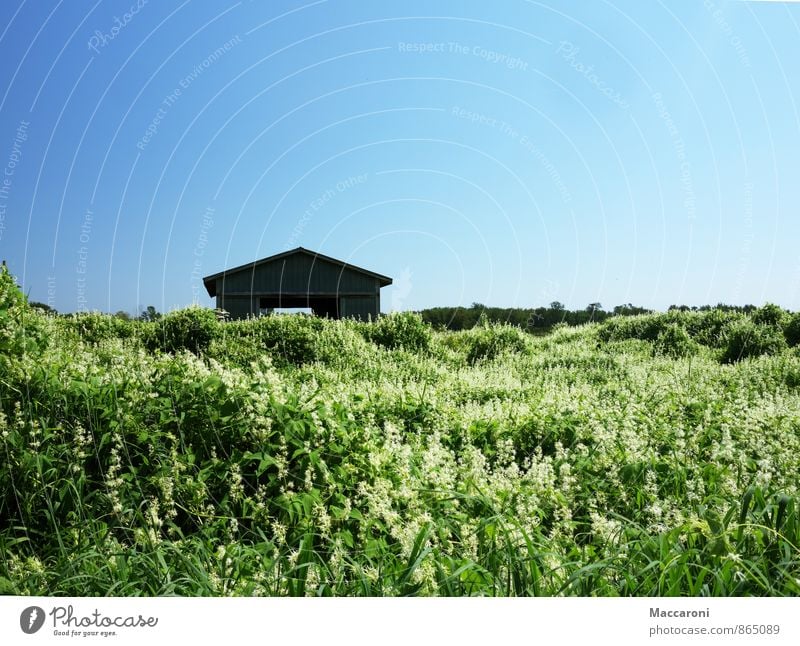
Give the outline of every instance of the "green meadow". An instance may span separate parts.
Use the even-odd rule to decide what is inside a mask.
[[[185,309],[151,321],[128,321],[101,314],[54,316],[30,306],[4,268],[0,286],[0,593],[24,595],[420,595],[775,596],[800,594],[800,316],[769,305],[748,314],[716,310],[619,317],[533,336],[516,327],[484,322],[458,333],[434,329],[414,314],[395,314],[370,322],[324,320],[296,314],[220,323],[211,310]]]

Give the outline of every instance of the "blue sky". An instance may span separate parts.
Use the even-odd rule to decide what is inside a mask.
[[[124,0],[117,2],[3,2],[0,6],[0,167],[0,252],[31,298],[64,310],[138,311],[150,303],[163,311],[191,304],[211,305],[199,277],[299,245],[393,277],[396,284],[383,290],[383,309],[418,309],[440,305],[540,306],[558,300],[575,309],[597,300],[608,308],[627,302],[663,310],[672,303],[775,303],[800,310],[800,4],[775,2],[608,2],[450,1],[167,2]]]

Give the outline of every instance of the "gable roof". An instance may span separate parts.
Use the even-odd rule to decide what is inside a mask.
[[[253,270],[258,266],[280,260],[289,256],[297,254],[305,254],[316,260],[323,260],[338,266],[343,269],[347,269],[367,275],[378,280],[381,287],[393,284],[391,278],[316,252],[302,247],[297,248],[248,263],[204,277],[203,282],[210,297],[216,296],[216,282],[218,278],[222,278],[226,275],[246,270]]]

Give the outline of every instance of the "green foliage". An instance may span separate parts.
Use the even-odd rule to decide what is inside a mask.
[[[440,307],[423,310],[419,313],[424,321],[437,328],[444,328],[454,331],[467,330],[477,326],[482,315],[489,323],[513,325],[525,330],[545,333],[559,323],[565,323],[573,326],[582,325],[591,321],[598,322],[606,319],[612,314],[601,309],[601,303],[592,303],[584,309],[572,311],[566,310],[563,304],[554,300],[548,307],[526,308],[511,308],[489,307],[479,303],[473,303],[469,308],[461,307]],[[615,307],[614,314],[633,315],[647,313],[646,309],[627,304]]]
[[[225,325],[219,336],[210,342],[206,355],[218,361],[240,368],[248,368],[251,364],[268,356],[267,351],[254,335],[238,334],[232,331]]]
[[[718,309],[713,309],[696,314],[684,314],[687,329],[692,337],[701,344],[711,348],[724,348],[727,344],[726,330],[733,324],[747,320],[741,312]]]
[[[752,357],[763,355],[771,355],[779,353],[786,348],[786,341],[781,331],[772,326],[759,324],[744,320],[730,324],[724,331],[725,344],[721,358],[725,362],[731,363]]]
[[[771,326],[782,329],[787,322],[789,317],[788,313],[778,306],[774,304],[769,303],[751,313],[751,320],[755,323],[761,325]]]
[[[800,345],[800,313],[794,313],[789,319],[784,330],[784,334],[787,342],[790,347],[794,347]]]
[[[373,325],[364,327],[366,338],[377,344],[391,349],[400,348],[413,351],[424,351],[429,348],[431,340],[431,329],[422,319],[420,315],[412,312],[397,312],[380,317]]]
[[[146,309],[142,311],[138,318],[139,320],[148,322],[152,322],[160,319],[162,315],[158,312],[154,306],[148,305]]]
[[[172,353],[185,350],[198,354],[206,350],[217,335],[219,326],[214,311],[206,308],[192,307],[178,310],[157,319],[153,326],[149,328],[147,336],[147,344],[151,350],[158,349],[162,351]],[[109,320],[124,322],[112,317],[105,317]]]
[[[493,325],[485,324],[469,332],[468,343],[467,360],[471,365],[481,360],[493,360],[507,352],[514,353],[525,352],[528,346],[525,333],[515,327],[508,325]]]
[[[44,332],[44,322],[30,307],[7,267],[4,263],[0,269],[0,357],[18,356],[27,352],[33,351],[46,344]]]
[[[7,265],[3,264],[0,268],[0,311],[7,312],[10,310],[20,310],[27,306],[26,300],[22,292],[8,269]]]
[[[413,341],[418,320],[365,323],[283,315],[212,325],[213,312],[194,310],[173,313],[155,321],[121,321],[96,314],[57,318],[29,310],[13,282],[0,275],[1,338],[5,344],[0,369],[0,593],[26,595],[397,595],[794,596],[800,595],[800,487],[800,353],[773,341],[778,327],[755,322],[742,312],[678,311],[621,324],[613,321],[536,336],[492,322],[456,333],[423,329],[428,343]],[[740,345],[758,359],[721,365],[717,359],[741,334]],[[50,345],[19,346],[15,333],[24,326],[38,329]]]
[[[31,301],[29,304],[31,308],[35,308],[41,310],[45,313],[50,314],[56,315],[59,313],[54,308],[49,305],[45,303],[35,301]]]
[[[657,315],[643,315],[627,317],[618,316],[607,320],[602,325],[599,331],[599,338],[605,342],[633,339],[655,341],[660,335],[666,331],[675,319],[673,315],[655,314]]]
[[[241,335],[243,333],[255,339],[267,351],[272,359],[282,365],[299,365],[317,360],[317,336],[323,326],[323,321],[315,316],[297,315],[274,315],[261,317],[244,322],[235,322],[226,324],[226,329],[230,332],[230,326],[239,326]]]
[[[660,332],[654,343],[654,353],[674,358],[681,358],[691,356],[697,352],[697,343],[693,341],[686,329],[675,323],[671,323],[664,330]]]
[[[800,532],[800,518],[797,510],[798,498],[750,486],[741,496],[741,500],[719,508],[703,504],[695,517],[660,535],[654,536],[633,525],[626,527],[625,536],[632,551],[623,563],[606,566],[625,578],[620,593],[628,595],[678,596],[741,596],[745,595],[794,596],[800,588],[797,582],[785,578],[785,573],[796,567]],[[633,577],[620,569],[620,565],[626,569],[639,569],[645,576]]]
[[[130,338],[134,332],[134,325],[129,321],[97,312],[82,312],[65,316],[60,324],[75,331],[82,339],[91,344],[95,344],[119,338]]]
[[[604,342],[617,342],[632,339],[654,342],[654,351],[661,352],[664,348],[664,343],[670,343],[667,339],[671,338],[676,344],[683,336],[678,330],[684,330],[693,343],[681,343],[682,347],[681,352],[691,353],[697,344],[714,349],[727,349],[730,344],[730,332],[741,325],[753,324],[743,313],[734,310],[716,309],[704,311],[687,311],[675,309],[665,314],[652,314],[623,317],[614,317],[603,322],[598,331],[598,338]],[[772,310],[768,309],[761,317],[767,317]]]

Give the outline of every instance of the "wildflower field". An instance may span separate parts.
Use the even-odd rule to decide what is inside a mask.
[[[483,325],[460,332],[436,331],[411,314],[390,315],[370,324],[285,315],[221,324],[210,310],[186,309],[146,323],[97,314],[49,316],[30,307],[5,270],[0,288],[0,593],[30,595],[792,595],[800,594],[800,347],[800,318],[770,305],[746,315],[715,310],[622,317],[535,337],[513,326]]]

